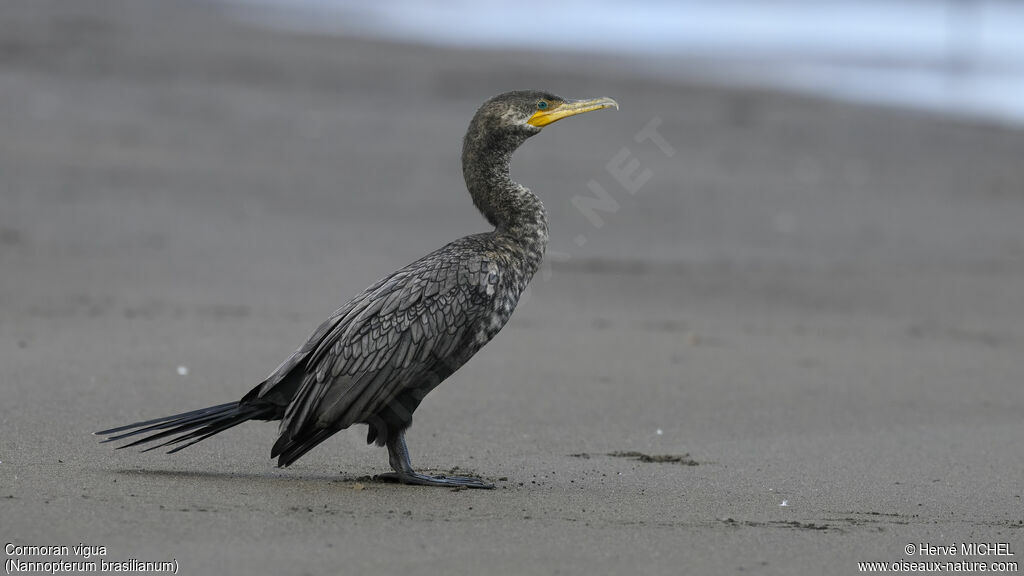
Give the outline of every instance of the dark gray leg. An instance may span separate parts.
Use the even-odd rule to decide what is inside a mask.
[[[412,467],[404,436],[404,430],[388,438],[386,443],[389,453],[389,460],[394,472],[378,475],[379,479],[415,485],[491,489],[495,487],[476,478],[451,476],[431,476],[415,472]]]

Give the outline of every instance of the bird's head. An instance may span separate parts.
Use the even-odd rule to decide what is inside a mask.
[[[538,133],[545,127],[561,119],[591,111],[618,106],[616,101],[606,97],[581,100],[569,100],[544,91],[513,91],[494,96],[482,104],[471,121],[463,142],[462,162],[465,181],[474,202],[491,224],[500,229],[534,230],[525,234],[533,239],[546,237],[543,206],[537,198],[524,187],[513,182],[509,176],[510,160],[515,150],[530,137]]]
[[[564,98],[547,92],[530,90],[506,92],[491,98],[481,106],[473,120],[473,124],[480,127],[493,134],[513,134],[522,137],[528,137],[540,132],[543,127],[567,117],[605,108],[618,108],[618,104],[615,100],[605,97],[592,99],[574,100]]]

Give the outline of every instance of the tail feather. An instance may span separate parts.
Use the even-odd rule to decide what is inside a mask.
[[[271,457],[278,457],[278,467],[287,467],[316,446],[338,431],[334,429],[323,428],[312,431],[297,438],[291,438],[286,435],[281,436],[272,448]]]
[[[143,452],[166,446],[177,444],[188,441],[186,443],[168,451],[169,454],[174,453],[250,419],[250,415],[246,413],[243,408],[239,412],[226,415],[215,419],[196,429],[188,433],[171,439],[158,445],[143,450]],[[196,426],[200,425],[197,421]]]
[[[238,405],[237,401],[223,404],[154,419],[130,424],[96,432],[93,434],[105,436],[119,432],[166,422],[174,420],[181,420],[189,417],[223,409],[229,407],[234,407]],[[122,436],[122,437],[140,433],[143,430],[136,430],[136,431]],[[174,424],[173,422],[166,424],[163,428]]]
[[[269,419],[278,410],[276,406],[268,404],[248,404],[242,405],[238,401],[215,406],[96,432],[97,435],[117,434],[106,438],[104,442],[114,441],[141,434],[155,432],[118,448],[125,448],[139,445],[170,437],[167,441],[143,450],[147,451],[188,441],[184,445],[176,447],[167,453],[173,453],[251,419]]]
[[[162,444],[159,446],[165,446],[171,444],[176,444],[190,439],[192,440],[180,446],[175,447],[166,453],[173,454],[223,431],[238,424],[240,422],[234,421],[214,427],[208,426],[184,436]]]
[[[102,442],[111,442],[157,430],[165,430],[164,432],[159,432],[119,447],[119,449],[133,446],[168,436],[176,434],[182,431],[179,427],[184,424],[195,425],[203,424],[223,416],[218,412],[210,413],[198,414],[187,419],[179,419],[160,424],[148,426],[140,429],[106,438]]]

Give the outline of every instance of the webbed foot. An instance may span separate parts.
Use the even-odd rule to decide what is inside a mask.
[[[459,488],[492,489],[496,487],[477,478],[456,476],[432,476],[415,472],[404,472],[402,473],[392,472],[376,476],[376,478],[384,481],[415,485]]]

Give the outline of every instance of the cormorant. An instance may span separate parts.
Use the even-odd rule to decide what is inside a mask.
[[[546,212],[540,199],[528,189],[510,179],[510,157],[519,146],[546,126],[565,117],[619,105],[612,99],[569,100],[542,91],[513,91],[488,99],[475,113],[464,139],[462,157],[464,179],[474,204],[495,230],[461,238],[384,277],[334,313],[316,329],[309,339],[262,382],[237,401],[97,432],[111,441],[151,433],[121,448],[167,439],[147,450],[176,444],[170,454],[248,420],[281,421],[277,440],[270,453],[285,467],[337,432],[360,422],[369,426],[367,442],[387,446],[393,472],[381,478],[417,485],[494,488],[476,478],[430,476],[413,471],[404,435],[422,398],[472,357],[505,325],[525,288],[542,261],[548,239]]]

